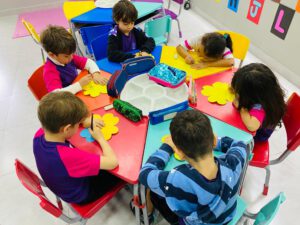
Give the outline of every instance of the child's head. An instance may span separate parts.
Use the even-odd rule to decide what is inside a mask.
[[[134,23],[137,19],[138,13],[135,7],[130,1],[126,0],[122,0],[120,1],[114,5],[113,10],[113,18],[116,23],[117,23],[119,28],[121,32],[127,34],[133,29],[134,25]]]
[[[44,49],[48,54],[51,57],[63,64],[65,64],[69,63],[72,59],[72,55],[76,50],[76,43],[73,37],[64,27],[56,26],[49,25],[41,34],[40,39],[41,37],[41,43]]]
[[[207,116],[197,110],[188,110],[179,113],[175,116],[170,125],[170,131],[172,139],[176,147],[187,157],[195,161],[199,159],[204,159],[206,156],[211,154],[213,149],[214,143],[214,136],[210,122]]]
[[[205,57],[213,59],[221,59],[223,55],[225,48],[226,47],[230,49],[232,53],[232,42],[231,38],[229,34],[225,34],[223,35],[217,32],[212,32],[214,33],[207,33],[202,37],[201,42],[203,54]]]
[[[89,112],[86,106],[81,99],[69,92],[51,92],[44,96],[41,100],[38,107],[38,117],[45,131],[54,134],[60,133],[67,138],[73,136],[76,132],[80,123],[88,116]]]
[[[232,80],[231,85],[239,103],[238,109],[245,108],[250,110],[254,104],[261,104],[266,113],[265,119],[261,127],[274,128],[280,121],[285,111],[284,92],[280,86],[278,81],[276,77],[272,71],[266,66],[262,64],[258,63],[252,63],[241,68],[236,72]]]

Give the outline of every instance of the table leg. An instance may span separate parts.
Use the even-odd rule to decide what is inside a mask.
[[[241,175],[241,179],[239,187],[238,193],[241,194],[242,188],[244,181],[246,173],[250,160],[250,156],[254,147],[254,141],[252,138],[252,141],[248,144],[247,145],[247,152],[246,161]]]
[[[140,225],[141,224],[140,217],[140,212],[139,208],[135,203],[135,202],[132,203],[134,203],[136,220],[137,225]],[[135,184],[134,185],[133,197],[133,201],[136,201],[134,200],[137,198],[139,198],[139,183]]]

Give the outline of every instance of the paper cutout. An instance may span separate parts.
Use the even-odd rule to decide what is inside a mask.
[[[177,153],[174,153],[174,158],[179,161],[183,161],[185,160],[181,159]],[[164,143],[165,143],[166,136],[167,137],[171,134],[166,134],[168,135],[164,135],[161,139],[161,142]]]
[[[289,29],[290,25],[295,13],[295,10],[281,4],[279,4],[273,23],[271,30],[271,33],[284,40],[286,36]]]
[[[228,8],[235,12],[239,11],[238,10],[239,0],[228,0]]]
[[[215,102],[221,105],[225,105],[228,101],[232,102],[234,99],[234,94],[230,91],[229,86],[227,83],[216,82],[211,85],[212,86],[207,85],[203,86],[203,88],[201,92],[202,94],[203,95],[208,97],[208,101],[213,103],[214,102]]]
[[[264,4],[264,1],[266,0],[251,0],[248,11],[247,19],[251,21],[256,24],[258,24]]]
[[[186,64],[183,58],[177,54],[176,49],[176,47],[172,46],[163,46],[160,61],[160,63],[164,63],[166,64],[182,70],[186,72],[188,75],[192,75],[193,79],[195,79],[206,76],[214,74],[225,71],[230,69],[230,67],[210,67],[198,70],[194,69],[191,68],[191,65]],[[197,53],[193,51],[189,51],[189,53],[196,61],[196,62],[200,60],[200,58],[197,54]],[[189,76],[187,76],[188,80]]]
[[[119,118],[115,116],[111,113],[107,113],[102,116],[102,117],[98,114],[93,114],[94,118],[98,118],[103,120],[104,124],[104,126],[101,130],[105,140],[110,140],[113,134],[117,134],[119,131],[118,127],[116,126],[119,122]],[[80,136],[86,138],[87,143],[88,142],[92,142],[96,140],[91,136],[91,135],[87,128],[85,129],[84,129],[80,132]]]
[[[92,97],[96,97],[100,95],[101,93],[106,94],[107,94],[107,89],[106,85],[103,85],[97,84],[93,81],[91,81],[91,82],[83,87],[83,94],[86,95],[90,95]]]

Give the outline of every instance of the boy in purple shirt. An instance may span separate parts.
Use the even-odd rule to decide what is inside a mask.
[[[90,133],[101,146],[103,153],[102,155],[92,154],[74,147],[67,141],[77,132],[80,122],[86,127],[91,126],[91,121],[88,117],[89,112],[84,103],[76,96],[68,92],[52,92],[43,97],[38,108],[38,116],[42,126],[35,135],[33,142],[33,146],[34,154],[38,170],[44,182],[50,190],[65,201],[70,203],[85,204],[94,201],[104,194],[117,184],[120,180],[106,171],[116,168],[118,163],[115,153],[104,138],[101,132],[102,121],[94,120],[93,125],[93,130],[89,129]]]
[[[153,38],[147,37],[143,31],[134,27],[134,23],[137,19],[138,12],[133,4],[127,0],[122,0],[113,6],[113,18],[117,25],[109,32],[108,45],[108,49],[107,51],[109,60],[115,62],[122,62],[128,59],[140,56],[148,56],[153,51],[155,47],[155,43]],[[140,49],[140,54],[136,55],[131,53],[131,51],[136,49]]]
[[[49,25],[41,34],[41,43],[44,49],[48,55],[47,60],[44,66],[44,72],[43,70],[45,84],[49,93],[55,90],[68,91],[74,94],[82,90],[82,87],[88,84],[92,80],[96,83],[103,84],[103,85],[107,83],[107,79],[101,76],[100,71],[97,65],[93,60],[75,55],[74,53],[76,49],[76,43],[73,37],[65,28],[57,26],[53,26]],[[89,74],[82,78],[77,82],[73,83],[78,74],[77,69],[81,70],[85,69],[89,71]]]

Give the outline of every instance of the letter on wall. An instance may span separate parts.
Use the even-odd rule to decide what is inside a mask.
[[[228,8],[235,12],[239,11],[238,10],[239,0],[228,0]]]
[[[285,38],[295,13],[295,10],[281,4],[280,3],[276,13],[271,30],[271,33],[275,34],[275,35],[284,40]]]
[[[251,21],[256,24],[260,23],[259,22],[260,17],[264,4],[265,0],[251,0],[250,3],[248,11],[247,19]]]

